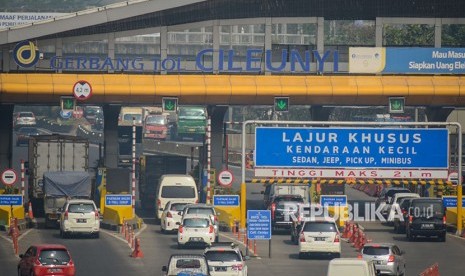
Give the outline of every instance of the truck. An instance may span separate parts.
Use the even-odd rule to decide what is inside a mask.
[[[207,112],[205,108],[201,106],[188,106],[184,107],[179,107],[177,115],[175,120],[171,123],[170,134],[172,140],[183,140],[188,139],[199,142],[203,141],[206,132],[207,118]]]
[[[298,184],[282,184],[275,183],[271,184],[267,184],[264,191],[260,192],[264,195],[263,202],[264,207],[267,208],[274,197],[282,195],[294,195],[302,197],[305,203],[310,203],[311,201],[310,194],[310,190],[308,185]]]
[[[44,212],[43,210],[44,202],[43,179],[44,173],[51,171],[64,171],[89,172],[89,141],[84,138],[66,135],[53,134],[51,135],[44,135],[32,136],[29,141],[27,168],[28,176],[28,196],[33,208],[35,216],[43,216]]]
[[[145,209],[155,210],[155,208],[158,190],[159,180],[162,175],[169,174],[186,174],[188,169],[187,166],[187,157],[170,155],[145,155],[140,157],[139,168],[139,197],[141,202],[141,206]]]
[[[166,140],[169,134],[169,113],[165,112],[164,114],[161,107],[143,107],[143,138],[147,139]]]
[[[43,174],[44,209],[45,219],[45,227],[52,227],[58,225],[61,209],[68,199],[91,199],[92,191],[92,183],[90,175],[88,172],[78,171],[48,171]]]

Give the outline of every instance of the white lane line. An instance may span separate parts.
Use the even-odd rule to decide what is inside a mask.
[[[119,232],[112,232],[105,229],[100,229],[101,232],[106,234],[112,237],[125,243],[126,244],[131,248],[131,246],[130,246],[125,238],[121,237]],[[147,225],[145,224],[144,223],[140,230],[135,233],[134,236],[137,237],[147,228]]]
[[[460,236],[458,236],[455,234],[447,233],[448,236],[454,237],[458,239],[463,240],[465,241],[465,238]]]
[[[29,229],[23,233],[18,237],[18,241],[22,240],[21,239],[32,231],[36,229],[33,228],[31,228]]]
[[[12,244],[13,242],[10,238],[3,236],[5,235],[0,235],[0,237]]]

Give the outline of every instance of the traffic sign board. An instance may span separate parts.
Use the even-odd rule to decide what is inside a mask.
[[[239,196],[237,195],[214,195],[213,198],[213,205],[216,206],[234,207],[238,207],[240,205],[239,200]]]
[[[62,110],[60,111],[60,115],[63,119],[67,119],[71,118],[71,117],[73,113],[73,111]]]
[[[76,107],[76,108],[72,113],[72,114],[74,118],[79,119],[83,117],[83,111],[81,107]]]
[[[274,102],[274,110],[280,112],[288,112],[289,110],[289,97],[275,97]]]
[[[228,186],[232,185],[232,184],[234,180],[234,176],[231,171],[227,170],[222,170],[218,175],[218,184],[222,186],[228,187]]]
[[[3,171],[1,175],[1,180],[4,185],[9,186],[13,185],[16,181],[17,179],[17,175],[15,170],[11,169],[7,169]]]
[[[132,196],[130,195],[126,195],[122,194],[124,195],[106,195],[105,198],[105,204],[108,206],[131,206],[132,202]]]
[[[255,240],[271,240],[271,210],[247,210],[247,235],[248,239]]]
[[[162,111],[165,112],[176,112],[177,110],[178,102],[178,98],[172,97],[163,97],[162,100]]]
[[[345,195],[321,195],[320,198],[320,205],[323,206],[334,206],[338,205],[339,206],[347,206],[347,196]]]
[[[67,96],[63,96],[60,98],[60,102],[61,110],[67,112],[67,111],[71,111],[75,110],[76,104],[76,99],[72,97]]]
[[[10,205],[18,206],[22,206],[23,204],[23,196],[21,195],[0,195],[0,206],[12,206]]]
[[[81,81],[76,82],[73,87],[73,96],[78,100],[83,101],[89,99],[92,95],[92,87],[90,83],[84,80],[79,80]]]
[[[389,100],[389,113],[404,113],[405,99],[404,97],[390,97]]]

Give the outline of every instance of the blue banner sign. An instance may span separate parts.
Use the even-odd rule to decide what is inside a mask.
[[[105,198],[105,204],[108,206],[131,206],[132,204],[132,196],[130,195],[106,195]]]
[[[22,206],[23,204],[23,199],[22,195],[0,195],[0,206],[12,206],[10,205],[17,206]]]
[[[465,48],[424,48],[420,47],[414,48],[410,47],[406,48],[361,47],[350,47],[349,52],[349,73],[389,73],[400,74],[404,73],[423,74],[465,74]]]
[[[237,195],[214,195],[213,198],[213,205],[216,206],[236,207],[239,206],[239,196]]]
[[[343,195],[339,196],[335,195],[328,196],[330,195],[321,195],[320,198],[320,204],[323,206],[347,206],[347,196]]]
[[[457,206],[457,197],[455,196],[443,196],[443,203],[444,207],[449,208],[449,207],[454,208],[458,207]],[[462,200],[462,208],[465,207],[465,197],[463,197]]]
[[[291,128],[257,127],[255,138],[255,167],[268,167],[283,168],[287,167],[302,168],[414,168],[444,169],[448,167],[448,159],[449,149],[448,140],[449,134],[447,129],[418,129],[358,128]]]
[[[248,239],[255,240],[271,240],[271,210],[247,210],[247,233]]]

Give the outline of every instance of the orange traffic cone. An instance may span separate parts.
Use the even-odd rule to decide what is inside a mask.
[[[34,219],[32,207],[32,203],[30,202],[29,201],[28,210],[28,216],[30,219]]]
[[[140,258],[144,257],[144,255],[140,248],[140,239],[138,238],[136,238],[135,241],[134,251],[132,252],[131,257],[136,258]]]

